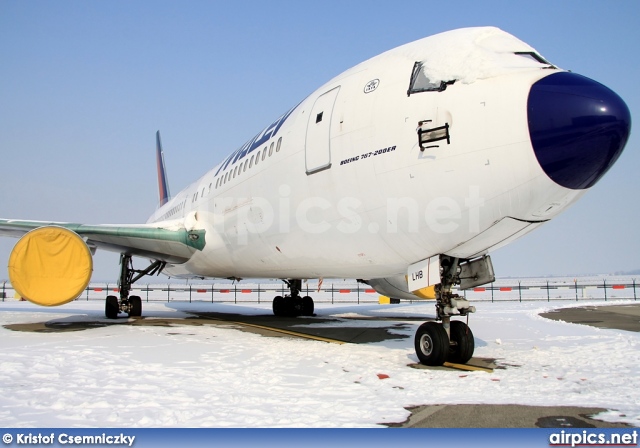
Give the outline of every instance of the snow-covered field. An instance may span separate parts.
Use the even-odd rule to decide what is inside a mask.
[[[407,327],[394,330],[411,337],[372,344],[335,344],[299,339],[273,338],[213,325],[138,326],[126,323],[79,331],[43,333],[7,330],[3,325],[44,322],[56,319],[103,321],[103,302],[77,301],[52,310],[9,299],[0,305],[0,427],[368,427],[405,420],[409,414],[405,407],[422,404],[487,403],[593,406],[616,410],[598,416],[602,419],[640,426],[640,393],[636,385],[640,372],[640,333],[596,328],[547,320],[537,316],[541,311],[561,307],[601,304],[605,302],[503,303],[479,302],[469,322],[476,338],[476,357],[496,358],[501,367],[492,373],[413,369],[407,365],[416,362],[413,346],[413,334],[420,321],[409,322]],[[433,316],[433,304],[405,305],[317,305],[317,315]],[[187,310],[251,313],[264,313],[270,304],[248,306],[204,303],[151,303],[143,305],[146,318],[184,318]],[[390,325],[386,322],[349,320],[349,325]],[[299,325],[313,324],[314,318],[299,318]]]

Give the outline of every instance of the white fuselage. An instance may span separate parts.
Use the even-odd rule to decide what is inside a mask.
[[[429,57],[429,37],[383,54],[352,68],[321,87],[294,108],[284,120],[278,120],[233,155],[159,208],[149,221],[168,227],[182,226],[206,231],[206,246],[183,265],[170,265],[164,270],[171,275],[248,278],[380,278],[405,274],[409,265],[440,253],[468,259],[501,246],[542,224],[574,202],[584,191],[564,188],[546,177],[533,152],[527,121],[527,98],[532,84],[559,69],[536,67],[510,69],[508,65],[494,74],[448,85],[445,90],[407,94],[414,64]],[[418,123],[430,119],[428,126],[449,125],[450,144],[441,139],[422,151],[418,141]],[[512,48],[512,52],[533,50],[516,39],[523,48]]]

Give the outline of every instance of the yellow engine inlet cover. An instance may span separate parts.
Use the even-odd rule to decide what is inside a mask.
[[[71,301],[78,297],[86,288],[89,283],[92,272],[92,258],[89,248],[80,236],[71,230],[55,226],[46,226],[31,231],[23,236],[15,245],[10,255],[8,268],[10,281],[14,289],[24,298],[39,305],[48,306],[57,306]]]

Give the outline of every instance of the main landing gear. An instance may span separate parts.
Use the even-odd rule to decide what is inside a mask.
[[[465,316],[476,311],[474,306],[470,306],[469,302],[460,296],[451,292],[452,286],[460,282],[459,258],[441,257],[441,283],[436,286],[436,313],[438,322],[431,321],[423,324],[417,330],[414,341],[416,353],[421,363],[430,366],[438,366],[446,362],[465,364],[472,357],[474,350],[474,341],[473,334],[467,324],[461,321],[451,320],[451,316]]]
[[[290,294],[284,296],[276,296],[273,301],[272,308],[275,316],[283,317],[314,316],[314,303],[312,298],[308,296],[301,297],[300,295],[302,288],[302,281],[298,279],[292,279],[290,280],[282,280],[286,283],[290,290]]]
[[[131,317],[139,317],[142,313],[142,302],[141,297],[134,295],[130,296],[131,286],[134,283],[145,275],[153,275],[162,271],[166,263],[161,261],[156,261],[151,264],[144,270],[137,270],[133,268],[132,257],[126,254],[121,254],[121,269],[119,281],[119,288],[120,300],[117,296],[111,295],[107,296],[105,306],[105,314],[108,319],[116,319],[120,312],[126,313]]]

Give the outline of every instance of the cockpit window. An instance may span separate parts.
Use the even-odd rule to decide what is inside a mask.
[[[414,93],[433,91],[439,92],[445,90],[447,86],[452,84],[456,81],[440,81],[434,82],[429,79],[424,72],[424,66],[423,62],[415,62],[412,73],[409,88],[406,94],[409,96]]]
[[[532,52],[515,52],[514,54],[533,60],[541,64],[549,66],[544,68],[558,68],[554,66],[540,55],[538,53]]]

